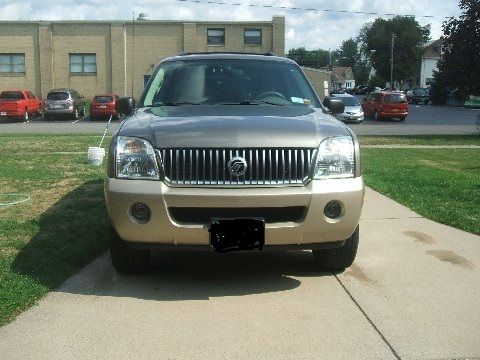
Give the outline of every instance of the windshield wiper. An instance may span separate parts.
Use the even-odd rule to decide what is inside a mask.
[[[261,100],[243,100],[239,102],[235,102],[219,103],[214,105],[263,105],[265,104],[277,106],[285,106],[285,104],[281,104],[273,102]]]
[[[166,102],[157,102],[152,105],[153,107],[166,106],[174,106],[191,105],[201,105],[198,103],[196,103],[184,101],[168,101]]]

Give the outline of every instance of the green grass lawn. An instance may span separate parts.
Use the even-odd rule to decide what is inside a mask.
[[[89,166],[86,162],[88,146],[98,146],[100,136],[39,136],[9,135],[0,137],[0,193],[17,193],[26,194],[31,197],[30,201],[13,206],[0,206],[0,325],[5,324],[17,314],[33,304],[47,292],[59,286],[64,280],[104,251],[107,247],[107,228],[108,224],[103,199],[103,179],[105,171],[104,166],[97,167]],[[0,195],[0,204],[14,199]]]
[[[0,325],[7,323],[49,291],[55,289],[67,278],[108,248],[108,222],[103,199],[103,179],[106,166],[94,167],[87,164],[86,159],[88,146],[98,146],[101,136],[81,135],[13,135],[0,135],[0,193],[20,193],[30,195],[30,201],[12,206],[0,206]],[[367,185],[404,204],[426,217],[480,235],[479,201],[480,197],[480,149],[386,149],[370,148],[362,150],[362,166]],[[431,143],[445,143],[445,137],[430,137],[424,141]],[[413,137],[395,139],[388,137],[389,144],[405,141],[413,141]],[[459,143],[477,141],[470,137],[449,139]],[[0,195],[0,203],[11,200]]]
[[[398,149],[370,148],[362,150],[362,169],[366,185],[405,205],[425,217],[475,234],[480,234],[480,149]]]
[[[480,145],[480,135],[413,135],[409,136],[358,136],[361,145],[389,145],[393,144],[410,145]]]

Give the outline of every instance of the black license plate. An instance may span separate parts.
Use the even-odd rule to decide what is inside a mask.
[[[240,250],[262,249],[265,241],[265,223],[264,219],[212,219],[211,225],[209,230],[210,234],[210,244],[217,252],[224,252]]]

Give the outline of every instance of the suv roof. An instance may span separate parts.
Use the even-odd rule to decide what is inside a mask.
[[[179,55],[167,58],[162,61],[161,63],[171,61],[182,60],[186,58],[191,59],[199,60],[212,59],[252,59],[264,61],[275,61],[280,62],[291,63],[296,64],[296,62],[290,59],[282,57],[276,56],[272,53],[259,54],[253,53],[222,52],[200,52],[196,53],[180,53]]]

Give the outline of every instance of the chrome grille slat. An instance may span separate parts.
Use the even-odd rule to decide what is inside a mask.
[[[230,148],[226,149],[210,148],[203,149],[195,148],[180,148],[176,149],[163,149],[159,151],[163,165],[164,177],[166,182],[172,185],[240,185],[283,185],[304,184],[309,180],[310,163],[314,153],[314,149],[302,148],[293,149],[263,148],[244,148],[236,149]],[[241,156],[246,160],[248,168],[245,174],[237,177],[228,170],[227,165],[231,158]]]

